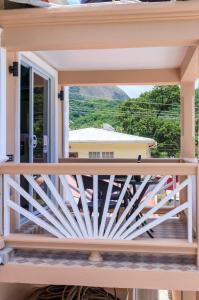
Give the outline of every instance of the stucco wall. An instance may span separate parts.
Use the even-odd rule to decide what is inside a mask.
[[[6,283],[1,283],[0,286],[0,300],[27,300],[29,295],[31,294],[33,290],[33,286],[28,284],[24,284]]]
[[[70,147],[70,152],[78,152],[78,157],[81,158],[88,158],[88,153],[91,152],[114,152],[114,158],[137,158],[140,153],[144,159],[150,156],[149,149],[148,151],[148,146],[145,144],[133,144],[135,145],[127,144],[90,144],[88,143],[84,144],[79,143],[75,144],[71,144]]]

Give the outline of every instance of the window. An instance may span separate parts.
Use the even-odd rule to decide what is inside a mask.
[[[100,152],[89,152],[89,158],[91,159],[95,159],[100,158]]]
[[[114,153],[112,152],[102,152],[102,158],[114,158]]]
[[[103,158],[105,159],[110,158],[114,158],[114,152],[89,152],[89,158],[94,159]]]

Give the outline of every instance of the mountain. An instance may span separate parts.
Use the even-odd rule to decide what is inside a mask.
[[[118,87],[114,86],[113,87],[111,86],[85,86],[84,87],[72,86],[69,90],[69,96],[72,101],[72,99],[77,100],[86,100],[97,99],[116,100],[125,100],[129,99],[129,97],[123,90]]]

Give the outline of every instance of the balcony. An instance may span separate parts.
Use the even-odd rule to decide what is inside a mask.
[[[198,183],[198,165],[193,163],[173,162],[145,162],[138,164],[121,160],[114,160],[87,162],[75,162],[67,159],[65,163],[53,164],[1,164],[1,174],[3,189],[4,220],[2,242],[5,246],[13,249],[6,265],[15,264],[19,266],[25,263],[39,265],[44,263],[49,265],[60,264],[70,266],[85,266],[89,267],[96,264],[101,267],[110,266],[114,269],[126,267],[132,270],[138,269],[155,270],[159,268],[165,271],[196,271],[198,264],[198,234],[196,220],[198,208],[196,201],[196,191]],[[105,194],[102,198],[102,180],[105,185]],[[134,175],[140,175],[140,181],[136,182]],[[112,199],[114,190],[117,194],[114,202]],[[172,188],[169,193],[165,193],[171,185]],[[181,181],[176,180],[176,175]],[[86,184],[85,178],[89,178]]]

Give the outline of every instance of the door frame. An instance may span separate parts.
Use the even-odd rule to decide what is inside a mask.
[[[48,80],[49,80],[49,141],[50,139],[49,148],[50,155],[49,162],[58,162],[58,104],[57,97],[58,91],[57,93],[58,87],[58,75],[56,70],[54,69],[32,52],[20,52],[19,55],[19,66],[22,64],[25,66],[28,66],[37,74]],[[20,66],[19,68],[18,92],[18,98],[16,122],[17,134],[16,157],[16,161],[20,163],[20,112],[21,114],[20,107]]]
[[[34,76],[37,75],[44,79],[47,83],[47,112],[48,116],[47,121],[48,144],[48,157],[47,161],[50,162],[51,160],[50,138],[51,136],[50,119],[51,121],[50,115],[51,107],[50,109],[51,101],[51,94],[50,90],[51,84],[51,79],[48,75],[44,74],[38,70],[28,64],[22,60],[21,59],[20,67],[21,65],[30,69],[29,78],[29,83],[30,81],[29,88],[30,88],[29,95],[30,104],[29,111],[29,138],[31,141],[29,140],[29,162],[33,162],[34,160],[33,135],[34,136],[34,85]]]

